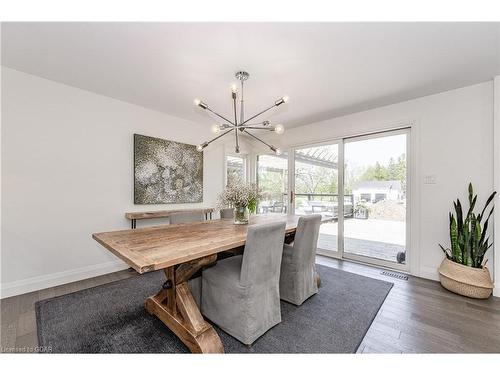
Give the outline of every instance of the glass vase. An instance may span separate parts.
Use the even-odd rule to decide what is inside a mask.
[[[249,211],[247,207],[237,207],[235,208],[234,209],[234,224],[240,225],[247,224],[248,224],[249,218]]]

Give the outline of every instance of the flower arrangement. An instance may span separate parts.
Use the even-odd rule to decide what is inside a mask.
[[[218,208],[226,208],[230,207],[237,208],[247,207],[251,210],[253,207],[255,211],[258,200],[261,199],[261,195],[258,190],[255,184],[235,183],[237,184],[228,185],[225,190],[221,193],[218,198]]]
[[[235,223],[240,224],[244,224],[248,223],[248,210],[255,214],[258,201],[261,199],[261,195],[255,184],[236,183],[227,186],[225,190],[221,192],[218,198],[218,208],[226,208],[231,207],[235,209]]]

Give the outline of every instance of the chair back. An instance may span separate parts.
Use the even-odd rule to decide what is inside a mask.
[[[221,219],[230,219],[234,218],[234,210],[235,209],[231,208],[220,209],[220,215]]]
[[[205,216],[203,212],[199,211],[200,212],[184,212],[174,213],[169,216],[170,225],[171,224],[176,224],[187,223],[203,221],[205,220]]]
[[[243,255],[240,279],[241,284],[247,286],[258,284],[273,283],[279,283],[280,272],[286,223],[284,221],[267,224],[262,224],[249,226],[247,232],[247,239]]]
[[[314,264],[321,221],[322,216],[318,213],[313,215],[301,216],[299,219],[294,241],[293,247],[292,262],[298,264]]]

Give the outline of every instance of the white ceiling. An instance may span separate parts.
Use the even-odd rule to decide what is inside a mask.
[[[220,23],[2,23],[2,65],[201,123],[213,123],[207,114],[193,106],[193,98],[198,97],[225,115],[231,117],[230,84],[235,82],[234,71],[241,69],[249,70],[251,77],[245,87],[246,111],[248,115],[269,105],[285,93],[291,97],[290,104],[280,107],[270,120],[291,127],[489,80],[499,73],[498,48],[499,26],[495,23]]]

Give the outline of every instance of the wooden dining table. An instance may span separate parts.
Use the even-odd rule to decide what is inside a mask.
[[[290,242],[293,238],[297,227],[299,216],[283,214],[266,214],[262,215],[252,215],[247,225],[235,225],[232,219],[223,219],[184,224],[164,225],[135,229],[96,233],[92,235],[94,239],[133,268],[140,274],[163,269],[166,279],[158,293],[145,299],[145,308],[151,314],[157,316],[193,353],[224,353],[224,347],[216,331],[203,317],[188,286],[188,280],[203,267],[215,262],[219,253],[238,248],[245,244],[248,225],[263,224],[286,220],[285,241]]]

